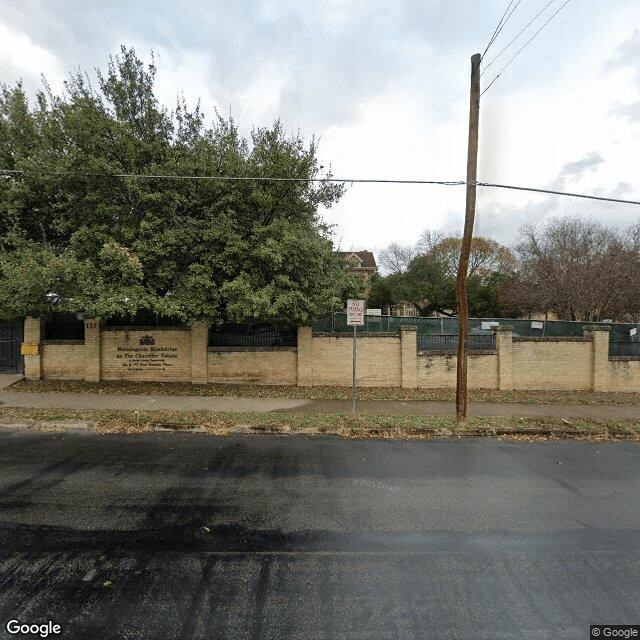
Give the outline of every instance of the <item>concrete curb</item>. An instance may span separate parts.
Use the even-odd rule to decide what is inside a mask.
[[[23,420],[25,421],[4,422],[0,422],[0,428],[28,429],[37,430],[66,431],[95,431],[96,427],[96,422],[92,421],[73,421],[53,420],[49,421],[45,420]]]

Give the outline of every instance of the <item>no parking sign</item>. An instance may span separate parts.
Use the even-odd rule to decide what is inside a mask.
[[[347,302],[347,326],[364,326],[364,300],[350,299]]]

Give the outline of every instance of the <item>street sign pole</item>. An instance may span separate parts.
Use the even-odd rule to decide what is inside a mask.
[[[356,324],[353,327],[353,368],[352,391],[352,413],[356,414]]]
[[[352,377],[352,413],[356,414],[356,330],[357,326],[364,326],[364,300],[349,299],[347,302],[347,326],[353,326],[353,354]]]

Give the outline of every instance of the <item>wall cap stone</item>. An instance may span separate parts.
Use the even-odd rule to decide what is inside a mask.
[[[297,352],[298,348],[296,347],[232,347],[215,346],[211,347],[208,347],[208,352],[211,353],[219,352],[223,353],[228,352],[280,352],[278,351],[287,352]]]
[[[610,332],[611,330],[611,326],[605,325],[585,325],[582,329],[589,331],[603,331]]]
[[[190,332],[192,327],[186,326],[144,326],[108,326],[104,325],[100,327],[101,331],[119,331],[124,332],[143,331],[147,332],[152,331],[181,331]]]
[[[402,332],[403,331],[413,331],[417,332],[419,328],[415,325],[399,325],[398,327],[398,331]]]
[[[430,356],[434,355],[441,356],[453,356],[457,357],[457,351],[435,350],[423,350],[417,352],[418,356]],[[468,350],[467,355],[472,357],[474,356],[497,355],[497,350]]]
[[[592,340],[590,336],[513,336],[513,342],[591,342]]]
[[[492,331],[497,332],[513,332],[514,330],[514,326],[512,325],[499,325],[491,327]]]
[[[399,339],[398,334],[393,332],[356,332],[356,336],[358,339],[363,338],[390,338]],[[314,338],[353,338],[353,332],[315,332],[312,334]]]

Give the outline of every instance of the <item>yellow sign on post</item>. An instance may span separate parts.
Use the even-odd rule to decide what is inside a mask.
[[[21,355],[26,356],[38,355],[39,351],[39,345],[36,343],[22,343],[21,348]]]

